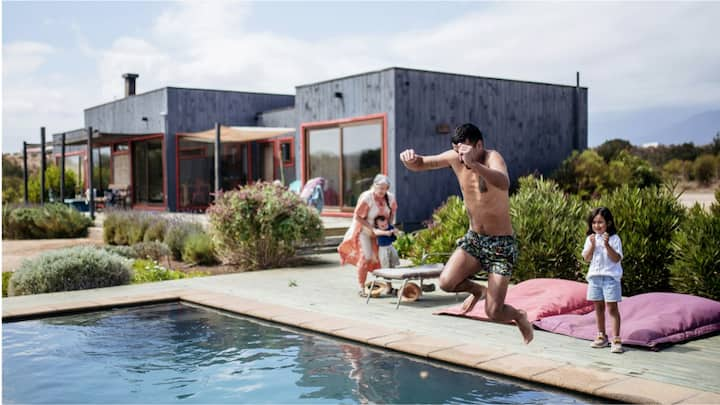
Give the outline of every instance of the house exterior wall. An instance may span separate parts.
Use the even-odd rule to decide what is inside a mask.
[[[259,118],[258,125],[265,127],[279,127],[296,128],[296,132],[286,136],[293,138],[293,154],[295,161],[292,166],[283,167],[284,172],[285,184],[290,184],[292,181],[300,179],[300,174],[298,170],[299,164],[299,158],[302,156],[300,148],[300,143],[298,142],[297,129],[300,126],[295,113],[295,106],[262,112]],[[252,168],[256,170],[260,168]]]
[[[177,211],[176,150],[176,134],[180,132],[194,132],[206,130],[213,127],[216,122],[230,126],[255,126],[262,111],[286,107],[294,105],[294,95],[282,95],[168,87],[85,109],[85,127],[90,126],[104,133],[138,135],[164,133],[165,175],[168,210]]]
[[[547,175],[572,153],[574,144],[581,150],[587,148],[587,88],[580,88],[579,107],[579,139],[575,139],[575,87],[469,76],[404,69],[395,69],[395,150],[400,151],[410,148],[423,155],[440,153],[452,147],[450,140],[456,126],[468,122],[474,123],[483,131],[486,148],[498,150],[506,161],[511,181],[515,183],[519,177],[535,172]],[[441,205],[450,195],[460,195],[460,189],[453,173],[448,169],[418,173],[401,168],[394,177],[399,204],[398,221],[416,225],[430,218],[434,209]],[[391,156],[397,167],[402,167],[396,152]],[[446,126],[450,133],[438,133],[438,125]]]
[[[166,156],[173,157],[167,161],[167,172],[172,174],[167,177],[168,190],[177,190],[176,167],[176,148],[175,135],[180,132],[197,132],[213,128],[216,122],[229,126],[257,126],[259,114],[264,111],[285,107],[293,106],[295,97],[291,95],[283,95],[180,88],[172,88],[168,89],[168,106],[167,110],[168,130],[166,134]],[[177,199],[176,192],[171,192],[168,209],[172,211],[177,211]]]
[[[387,166],[388,175],[392,178],[395,174],[396,166],[394,159],[390,158],[396,154],[395,146],[391,140],[395,137],[395,96],[394,74],[390,68],[382,71],[372,72],[313,84],[296,87],[296,105],[295,112],[297,119],[298,125],[366,116],[381,113],[387,114],[386,126],[387,130],[388,148],[386,152],[388,157]],[[303,135],[299,130],[296,136],[296,148],[300,148],[302,144],[301,139]],[[298,170],[300,170],[303,157],[302,151],[298,149],[297,159],[298,163]],[[395,192],[395,182],[391,186],[391,191]],[[336,97],[335,93],[341,93],[343,97]]]

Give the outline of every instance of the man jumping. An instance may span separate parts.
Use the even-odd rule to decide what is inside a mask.
[[[470,223],[470,228],[465,236],[458,241],[458,246],[444,267],[439,280],[440,288],[448,292],[467,292],[471,294],[463,304],[463,312],[469,312],[479,300],[485,298],[485,310],[490,319],[497,322],[515,321],[526,345],[533,339],[533,329],[524,312],[504,303],[512,270],[518,254],[509,211],[509,179],[505,162],[498,151],[484,149],[482,132],[474,125],[468,123],[458,127],[452,139],[452,149],[437,155],[420,156],[411,148],[400,153],[401,162],[412,171],[430,170],[451,167],[459,182]],[[488,272],[488,288],[471,280],[479,272]]]

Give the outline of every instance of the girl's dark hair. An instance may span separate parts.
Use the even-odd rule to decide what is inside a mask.
[[[455,133],[452,137],[451,142],[453,144],[458,144],[463,143],[468,139],[473,145],[478,141],[483,141],[483,135],[479,128],[474,125],[470,123],[466,123],[457,127]]]
[[[612,236],[616,234],[617,232],[614,219],[612,213],[608,208],[604,207],[600,207],[593,209],[587,219],[588,228],[585,235],[590,235],[594,233],[592,227],[593,219],[598,215],[602,216],[605,220],[607,224],[607,233]]]
[[[385,216],[376,216],[374,220],[374,226],[377,227],[379,221],[383,221],[387,219]]]

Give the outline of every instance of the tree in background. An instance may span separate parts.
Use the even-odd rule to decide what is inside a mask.
[[[606,163],[609,163],[613,160],[623,151],[627,151],[632,150],[633,146],[630,142],[622,139],[614,139],[605,142],[601,145],[596,148],[595,149],[598,154],[603,157]]]
[[[717,168],[716,169],[717,161],[716,157],[712,155],[707,154],[698,157],[693,163],[693,171],[694,177],[701,185],[705,186],[709,185],[716,176]]]
[[[46,182],[45,201],[50,201],[50,196],[54,200],[58,200],[60,195],[60,167],[53,165],[49,165],[46,169]],[[28,187],[29,201],[36,203],[40,202],[40,173],[37,172],[30,176],[28,183]],[[65,175],[65,197],[73,196],[78,192],[77,177],[74,171],[66,170]],[[20,194],[22,199],[22,190]]]

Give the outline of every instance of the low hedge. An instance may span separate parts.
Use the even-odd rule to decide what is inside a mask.
[[[94,222],[87,216],[73,208],[62,204],[51,203],[40,206],[26,205],[5,205],[2,210],[3,220],[2,238],[7,239],[39,239],[72,238],[87,237],[89,228]]]
[[[24,261],[20,268],[16,270],[10,279],[8,290],[10,296],[46,293],[96,288],[128,284],[131,278],[131,262],[122,257],[94,247],[84,246],[57,250],[45,253],[36,258]]]

